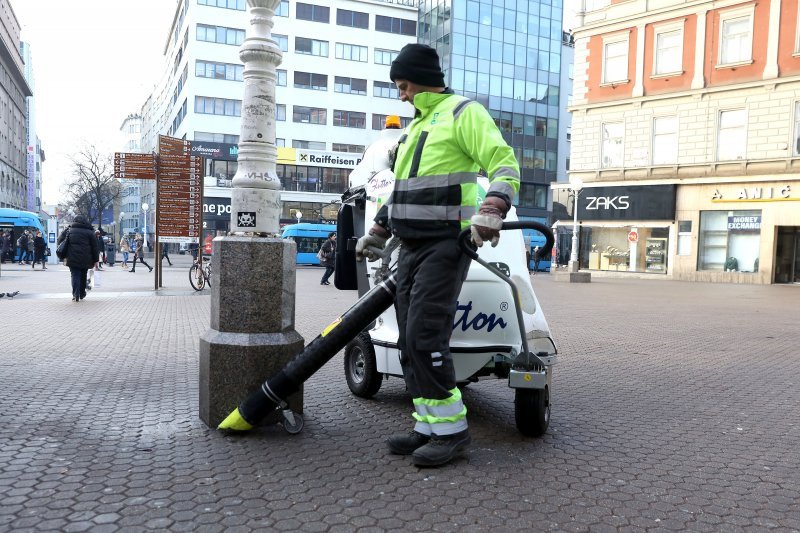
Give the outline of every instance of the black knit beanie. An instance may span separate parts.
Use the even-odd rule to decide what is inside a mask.
[[[390,76],[391,80],[403,79],[419,85],[431,87],[445,87],[444,74],[441,69],[438,54],[434,49],[426,45],[413,43],[403,47],[395,60],[391,63]]]

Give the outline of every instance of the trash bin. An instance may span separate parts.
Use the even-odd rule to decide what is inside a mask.
[[[116,244],[112,242],[108,242],[110,243],[106,243],[106,263],[111,266],[114,266],[116,259]]]

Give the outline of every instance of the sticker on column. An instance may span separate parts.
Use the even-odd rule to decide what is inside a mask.
[[[256,212],[237,212],[237,223],[238,227],[256,227]]]

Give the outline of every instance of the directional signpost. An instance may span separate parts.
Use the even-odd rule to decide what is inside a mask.
[[[159,149],[157,154],[116,153],[114,159],[114,174],[119,179],[156,179],[156,250],[155,289],[162,286],[161,248],[164,243],[199,243],[202,224],[202,207],[204,162],[202,157],[191,155],[191,142],[166,136],[159,136]]]

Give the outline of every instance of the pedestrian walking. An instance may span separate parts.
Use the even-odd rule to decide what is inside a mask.
[[[41,231],[37,231],[34,240],[33,238],[34,256],[32,267],[33,269],[39,261],[41,262],[43,271],[46,267],[45,254],[46,244]]]
[[[148,267],[150,272],[154,269],[147,263],[144,260],[143,253],[144,255],[144,249],[143,238],[141,234],[136,234],[134,241],[135,243],[135,248],[133,261],[131,270],[128,272],[135,272],[136,265],[137,259],[143,264]]]
[[[4,231],[0,231],[0,263],[5,263],[8,246],[8,234]]]
[[[169,244],[165,243],[161,245],[161,252],[162,262],[164,258],[165,259],[166,259],[169,265],[172,266],[172,264],[168,254],[168,245]]]
[[[32,233],[28,232],[28,238],[26,250],[26,264],[34,261],[35,248],[34,243],[35,238]]]
[[[77,215],[70,226],[64,230],[58,238],[57,243],[67,240],[67,252],[63,263],[70,268],[73,301],[78,302],[86,297],[87,272],[96,265],[99,253],[93,228],[83,215]]]
[[[102,265],[105,260],[105,243],[101,233],[99,229],[95,231],[95,237],[97,241],[98,253],[98,261],[95,270],[103,271]]]
[[[25,263],[28,264],[27,257],[27,248],[29,237],[29,231],[25,230],[19,238],[16,243],[18,250],[18,258],[19,264]]]
[[[122,266],[124,268],[128,268],[128,261],[129,255],[131,248],[130,244],[127,238],[123,235],[120,239],[119,244],[120,250],[122,254],[123,259]]]
[[[336,232],[330,232],[327,239],[322,245],[320,251],[321,258],[320,263],[326,269],[320,283],[322,285],[330,285],[329,279],[335,269],[336,237]]]
[[[471,228],[473,241],[478,247],[488,240],[494,247],[499,239],[502,222],[519,188],[519,167],[511,147],[507,145],[489,113],[479,103],[457,95],[445,86],[438,55],[433,48],[420,44],[407,44],[391,64],[390,78],[398,88],[401,101],[413,103],[416,117],[407,127],[397,149],[393,170],[395,175],[394,192],[379,210],[372,228],[357,243],[355,256],[376,258],[369,247],[383,248],[391,234],[401,241],[396,273],[397,287],[395,303],[399,332],[400,360],[406,384],[413,397],[415,426],[411,432],[393,436],[386,441],[391,453],[412,456],[415,465],[436,466],[447,463],[464,451],[470,443],[465,407],[458,389],[449,345],[458,297],[471,260],[458,248],[457,237],[462,229]],[[477,213],[477,177],[480,169],[485,169],[491,184]]]
[[[540,246],[535,246],[533,252],[534,272],[534,276],[539,269],[539,265],[541,258],[539,254],[540,250]]]

